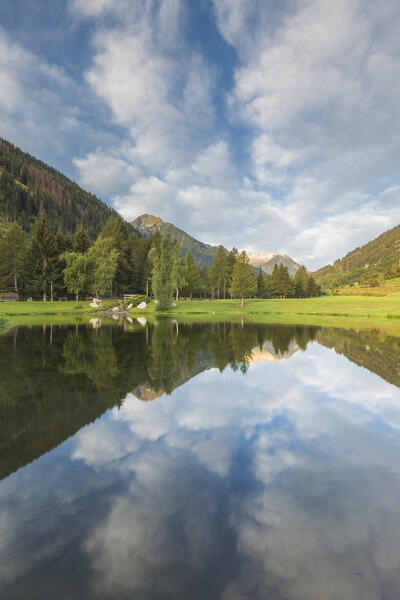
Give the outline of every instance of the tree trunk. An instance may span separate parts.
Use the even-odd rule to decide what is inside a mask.
[[[78,302],[79,296],[78,292],[77,294],[76,292],[76,302]]]
[[[242,296],[241,300],[241,304],[240,307],[243,308],[244,306],[244,299]]]
[[[179,290],[180,289],[176,288],[176,301],[178,301],[179,297]]]
[[[224,301],[226,298],[226,284],[224,279],[224,281],[223,295]]]
[[[43,273],[45,273],[47,266],[47,262],[46,258],[43,258]],[[47,299],[46,288],[46,283],[43,292],[43,300],[45,303]]]
[[[17,293],[18,293],[17,275],[17,268],[15,263],[14,266],[14,288]]]

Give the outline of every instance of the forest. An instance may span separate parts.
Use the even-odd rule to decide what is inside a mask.
[[[302,267],[291,278],[286,267],[277,264],[272,275],[265,275],[260,268],[256,274],[245,252],[229,251],[220,246],[212,264],[198,267],[191,252],[183,259],[179,245],[168,235],[162,238],[158,231],[149,239],[137,234],[119,215],[111,215],[105,223],[96,239],[92,240],[87,229],[81,224],[73,235],[59,227],[54,233],[47,216],[44,212],[29,235],[17,221],[13,222],[0,239],[0,288],[17,291],[21,299],[65,299],[93,297],[120,297],[124,294],[144,294],[148,297],[155,296],[162,308],[168,308],[173,297],[200,298],[271,298],[308,297],[319,295],[320,290],[313,277]]]
[[[79,224],[83,225],[91,239],[97,237],[108,217],[117,213],[94,195],[84,190],[60,172],[18,148],[9,142],[0,138],[0,234],[13,222],[19,223],[24,231],[31,232],[41,214],[46,214],[49,220],[56,228],[60,227],[64,231],[73,234]]]

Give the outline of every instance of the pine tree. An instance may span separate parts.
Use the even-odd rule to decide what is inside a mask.
[[[265,279],[260,265],[259,270],[257,277],[257,295],[260,299],[265,297]]]
[[[0,255],[1,259],[0,270],[0,277],[2,284],[8,287],[13,287],[16,292],[18,292],[18,281],[23,268],[24,257],[26,248],[26,236],[22,229],[16,221],[8,229],[0,240]]]
[[[307,287],[308,283],[308,276],[306,268],[302,265],[297,271],[294,277],[293,281],[295,289],[295,296],[298,298],[304,298],[308,295],[308,291]]]
[[[287,268],[282,264],[279,265],[275,264],[273,272],[271,276],[270,284],[271,292],[271,296],[278,298],[286,298],[292,296],[294,293],[294,285]]]
[[[230,290],[231,296],[241,297],[241,309],[244,305],[244,297],[251,297],[257,292],[257,280],[249,263],[249,259],[245,251],[243,251],[237,256],[233,270]]]
[[[75,233],[74,244],[74,251],[82,253],[86,253],[90,246],[90,240],[87,231],[84,229],[82,223]]]
[[[201,267],[200,272],[200,278],[199,291],[201,296],[204,297],[208,296],[209,284],[209,272],[210,268],[205,264]]]
[[[200,274],[197,266],[194,260],[191,250],[190,249],[186,257],[185,264],[183,271],[183,275],[186,282],[185,287],[190,295],[190,299],[192,299],[193,294],[197,294],[200,283]]]
[[[313,297],[318,295],[319,291],[318,287],[314,278],[311,274],[308,278],[307,287],[307,294],[309,297]]]
[[[47,217],[43,214],[35,227],[31,238],[30,247],[30,251],[32,263],[32,281],[38,291],[42,292],[43,296],[43,301],[47,301],[47,294],[50,287],[50,282],[54,280],[56,272],[57,260],[57,251],[54,237],[49,228]]]
[[[217,289],[217,296],[219,300],[221,291],[222,289],[224,300],[226,296],[226,290],[228,283],[230,270],[230,266],[227,259],[227,252],[223,246],[219,246],[217,253],[215,256],[214,261],[209,274],[211,286],[213,290]]]

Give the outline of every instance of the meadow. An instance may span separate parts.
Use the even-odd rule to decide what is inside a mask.
[[[256,316],[267,315],[273,315],[292,316],[296,315],[377,318],[400,318],[400,294],[382,297],[368,296],[327,296],[303,299],[269,299],[265,300],[255,299],[246,300],[244,308],[240,308],[240,300],[182,300],[177,302],[176,306],[164,313],[171,316],[180,315],[252,315]],[[155,312],[155,305],[152,301],[145,310],[131,309],[132,314]]]

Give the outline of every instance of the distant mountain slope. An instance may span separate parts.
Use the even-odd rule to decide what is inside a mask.
[[[320,283],[327,284],[335,278],[340,284],[349,284],[364,278],[372,277],[377,274],[384,274],[389,271],[396,272],[399,266],[400,250],[400,224],[387,231],[366,244],[351,251],[344,257],[335,261],[332,265],[326,265],[315,272],[314,275]]]
[[[201,242],[191,236],[171,223],[166,222],[156,216],[148,214],[143,214],[135,219],[132,223],[132,226],[146,237],[150,238],[158,229],[163,237],[169,233],[177,242],[181,246],[183,257],[191,250],[197,264],[201,266],[204,264],[211,265],[217,252],[218,247]],[[292,277],[299,267],[297,263],[287,255],[281,255],[275,252],[271,252],[266,254],[254,253],[249,252],[250,264],[254,267],[256,272],[260,264],[265,273],[271,274],[275,265],[282,263],[287,266]]]
[[[294,261],[291,257],[286,254],[282,255],[276,252],[272,252],[268,254],[264,255],[249,252],[250,264],[258,268],[260,265],[263,272],[270,275],[273,271],[276,264],[278,265],[282,264],[287,267],[290,274],[293,277],[297,271],[299,269],[300,265]]]
[[[42,212],[46,213],[54,229],[60,227],[65,231],[73,233],[80,222],[89,231],[89,235],[93,238],[97,236],[108,217],[117,213],[94,195],[84,190],[64,175],[0,137],[0,219],[3,223],[2,230],[4,229],[4,221],[18,221],[24,229],[29,230]]]
[[[211,265],[218,248],[197,240],[182,230],[156,216],[148,214],[143,214],[135,219],[132,223],[132,226],[149,239],[158,229],[163,237],[169,233],[178,243],[182,250],[183,256],[186,256],[189,250],[191,250],[197,264],[201,266],[204,264]]]

